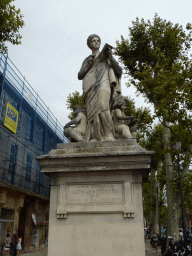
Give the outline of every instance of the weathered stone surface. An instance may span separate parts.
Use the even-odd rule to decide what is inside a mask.
[[[49,225],[49,239],[48,256],[56,255],[61,256],[66,255],[70,256],[75,255],[90,256],[126,256],[145,255],[142,198],[142,179],[146,178],[149,170],[152,152],[146,151],[138,145],[134,139],[117,141],[77,143],[69,144],[58,144],[56,150],[52,150],[49,154],[38,157],[42,171],[50,176],[51,182],[50,214]]]
[[[100,54],[99,50],[101,42],[100,38],[97,34],[93,34],[88,37],[87,41],[88,47],[92,50],[92,54],[86,58],[83,62],[80,70],[78,74],[78,79],[83,80],[82,86],[83,90],[84,101],[86,106],[87,114],[87,124],[86,128],[85,141],[111,141],[115,140],[114,135],[114,129],[111,114],[111,105],[114,99],[117,95],[121,93],[121,89],[120,80],[122,73],[122,69],[118,63],[112,55],[112,46],[106,44]]]
[[[65,171],[66,172],[84,172],[103,171],[116,172],[120,171],[131,170],[135,172],[139,169],[142,173],[143,179],[147,178],[149,167],[150,169],[151,156],[152,152],[147,151],[137,144],[135,139],[128,140],[120,140],[105,142],[81,142],[69,144],[58,144],[56,150],[51,150],[49,154],[38,157],[36,158],[40,161],[41,167],[41,171],[49,175],[53,172],[56,173]]]
[[[68,138],[69,142],[80,142],[84,141],[84,138],[86,130],[86,109],[83,107],[78,105],[78,106],[75,107],[75,118],[68,123],[64,126],[64,133],[67,138]]]
[[[86,203],[96,203],[94,204],[101,203],[122,203],[123,201],[123,188],[122,184],[90,184],[84,185],[86,184],[82,184],[80,185],[69,185],[68,188],[67,202],[70,203],[76,204],[81,203],[81,204]]]
[[[138,120],[133,116],[126,116],[124,113],[128,106],[128,102],[129,102],[128,98],[121,95],[120,95],[116,97],[115,98],[113,102],[113,111],[112,118],[114,126],[115,132],[115,138],[117,138],[120,136],[124,139],[129,139],[133,137],[136,137],[137,126]]]

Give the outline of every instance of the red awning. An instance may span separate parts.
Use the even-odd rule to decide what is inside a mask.
[[[36,225],[49,225],[49,222],[47,221],[36,221]]]
[[[44,221],[40,220],[39,215],[37,214],[32,214],[32,218],[35,225],[35,226],[40,225],[49,225],[49,222],[48,221]]]

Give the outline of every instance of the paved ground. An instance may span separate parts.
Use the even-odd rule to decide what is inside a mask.
[[[21,256],[47,256],[47,246],[46,248],[35,250],[33,250],[29,252],[22,251]]]
[[[150,244],[150,240],[148,239],[147,239],[145,244],[145,248],[146,256],[155,256],[155,255],[161,256],[160,246],[159,248],[158,246],[158,252],[156,255],[155,250],[155,249],[152,248]],[[29,252],[24,252],[20,255],[23,256],[47,256],[47,247],[43,249],[34,250]],[[138,256],[140,255],[136,255],[134,256]]]

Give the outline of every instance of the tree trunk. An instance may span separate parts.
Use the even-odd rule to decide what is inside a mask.
[[[171,155],[169,151],[171,148],[171,132],[169,128],[170,124],[166,121],[164,119],[163,134],[163,140],[165,152],[165,159],[166,179],[166,191],[167,195],[168,211],[168,223],[167,236],[172,236],[174,241],[177,241],[179,238],[179,221],[177,207],[178,207],[177,202],[177,197],[174,190],[173,183],[173,165]]]
[[[152,230],[151,229],[151,234],[150,234],[152,237],[152,232],[154,231],[158,232],[158,215],[157,198],[156,187],[155,172],[156,170],[155,169],[151,169],[151,176],[150,185],[151,199],[153,207],[151,210],[150,217],[150,226]]]
[[[186,156],[184,162],[182,171],[181,176],[183,178],[185,178],[185,175],[188,174],[189,167],[192,155],[191,156],[192,148],[192,144],[189,145],[189,150],[187,150]]]
[[[192,144],[189,145],[189,151],[188,149],[184,160],[183,167],[181,174],[182,181],[183,181],[189,177],[185,176],[189,173],[189,167],[192,155],[191,153],[192,151]],[[187,207],[185,207],[185,216],[186,216],[185,220],[186,228],[187,230],[191,230],[191,224],[189,220],[189,215],[190,209]],[[179,202],[180,204],[180,213],[181,211],[181,201]]]

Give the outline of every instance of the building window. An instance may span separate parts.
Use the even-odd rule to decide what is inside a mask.
[[[4,119],[5,115],[7,100],[7,94],[4,90],[2,93],[1,104],[1,119]]]
[[[56,137],[52,134],[48,134],[46,141],[46,152],[50,152],[49,151],[56,148]]]
[[[17,134],[20,133],[21,129],[22,121],[23,110],[21,109],[20,108],[18,121],[17,130]]]
[[[27,154],[27,158],[26,169],[25,182],[26,188],[30,189],[31,178],[32,168],[32,156],[29,154]]]
[[[36,141],[38,149],[42,150],[43,144],[43,131],[44,133],[43,128],[41,128],[38,126],[36,130],[35,137],[36,135]]]
[[[11,147],[10,158],[9,165],[8,176],[7,178],[9,183],[14,184],[14,181],[16,170],[17,155],[18,147],[15,143],[12,143]]]
[[[36,193],[40,193],[40,173],[41,175],[40,171],[40,167],[39,162],[37,162],[36,167]]]
[[[33,138],[34,126],[34,119],[30,116],[32,115],[30,115],[25,112],[24,118],[25,130],[25,135],[26,139],[27,139],[32,142],[33,142]]]
[[[26,117],[26,127],[25,125],[26,129],[26,137],[29,141],[31,138],[31,129],[32,125],[31,118],[28,114]]]
[[[1,208],[0,219],[0,233],[1,241],[3,241],[3,239],[5,236],[5,234],[9,233],[10,235],[11,236],[12,236],[14,228],[15,211],[15,210],[5,208]],[[2,245],[0,248],[2,249]],[[5,254],[0,254],[3,255]]]

